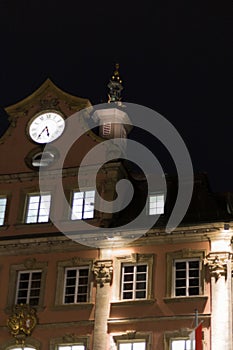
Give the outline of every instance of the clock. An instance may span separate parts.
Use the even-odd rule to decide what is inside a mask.
[[[51,111],[47,111],[39,114],[32,119],[29,124],[28,130],[30,137],[34,142],[42,144],[51,142],[55,140],[62,135],[63,132],[65,127],[65,121],[61,114],[57,112]]]

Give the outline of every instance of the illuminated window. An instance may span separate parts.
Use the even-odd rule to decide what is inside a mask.
[[[5,217],[6,208],[7,198],[5,197],[0,197],[0,224],[1,226],[4,225]]]
[[[164,195],[162,194],[149,194],[148,203],[148,214],[151,215],[155,215],[164,214]]]
[[[89,268],[87,267],[79,267],[77,268],[67,268],[65,271],[65,276],[64,297],[64,304],[87,302],[88,298],[88,286]]]
[[[122,268],[122,272],[121,295],[121,299],[126,300],[146,299],[147,297],[147,290],[148,272],[148,268],[147,264],[134,264],[136,265],[131,264],[127,265],[123,264]]]
[[[80,345],[76,344],[77,345],[58,345],[57,349],[60,350],[84,350],[86,349],[84,345]]]
[[[91,190],[90,191],[80,192],[77,191],[73,192],[72,207],[71,216],[71,220],[85,219],[89,219],[94,217],[94,209],[95,195],[95,191]]]
[[[18,273],[17,289],[16,294],[16,299],[15,303],[18,304],[28,304],[33,306],[39,304],[40,293],[42,272],[39,270],[35,270],[37,271],[22,271]]]
[[[48,194],[32,194],[28,195],[27,207],[26,218],[26,223],[38,223],[47,222],[49,221],[49,217],[51,200],[51,194],[46,193]]]
[[[191,342],[190,340],[180,339],[176,339],[178,340],[172,340],[171,343],[170,350],[192,350],[193,348],[192,349],[191,345],[192,347]]]
[[[37,350],[34,348],[25,346],[23,347],[16,347],[9,349],[12,350]]]
[[[134,340],[136,341],[126,342],[119,342],[118,345],[118,350],[146,350],[146,342],[141,340]]]
[[[200,260],[195,259],[192,259],[188,260],[176,260],[175,259],[173,268],[174,270],[174,295],[177,296],[190,296],[199,295],[200,293]]]

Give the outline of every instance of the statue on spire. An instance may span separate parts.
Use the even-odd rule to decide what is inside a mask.
[[[121,91],[123,90],[122,81],[119,74],[119,66],[118,62],[115,66],[115,70],[108,84],[109,91],[108,96],[108,103],[113,102],[120,102],[122,97],[121,96]]]

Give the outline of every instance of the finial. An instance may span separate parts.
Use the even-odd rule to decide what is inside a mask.
[[[115,68],[115,70],[109,82],[108,86],[109,90],[108,97],[109,97],[108,102],[117,102],[121,101],[121,91],[123,90],[122,81],[120,77],[119,70],[119,63],[116,63]]]

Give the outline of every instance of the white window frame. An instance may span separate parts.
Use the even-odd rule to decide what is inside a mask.
[[[156,215],[160,215],[164,214],[165,202],[165,197],[163,193],[149,193],[148,198],[147,208],[147,212],[149,216]]]
[[[57,350],[86,350],[86,346],[85,345],[80,343],[76,343],[76,344],[63,345],[63,344],[57,346],[56,349]]]
[[[169,350],[192,350],[191,344],[191,340],[186,338],[187,339],[176,338],[178,339],[171,339],[170,341],[170,345]],[[175,346],[175,342],[177,343]],[[179,341],[179,345],[178,343]]]
[[[45,193],[31,193],[27,195],[27,207],[26,211],[25,220],[27,224],[34,223],[39,223],[48,222],[49,220],[50,211],[51,203],[51,194],[52,193],[49,192]],[[32,199],[34,198],[39,200],[38,201],[33,203]],[[29,214],[33,212],[36,214],[32,215]],[[45,200],[46,198],[47,196],[49,200]]]
[[[117,350],[146,350],[147,348],[147,343],[145,339],[134,339],[136,340],[124,341],[119,341],[117,345]],[[140,344],[145,346],[142,347],[141,345],[141,347],[135,346]]]
[[[32,285],[32,274],[35,273],[41,273],[40,284],[40,288],[36,288],[39,289],[38,303],[36,304],[31,304],[34,306],[38,306],[40,303],[41,289],[42,279],[42,275],[43,271],[41,270],[24,270],[22,271],[18,271],[17,282],[16,292],[15,297],[15,304],[19,304],[18,303],[19,296],[18,295],[20,290],[19,287],[21,281],[20,276],[23,274],[28,273],[29,275],[29,280],[28,286],[26,290],[27,295],[25,304],[27,304],[31,305],[30,302],[31,299],[33,299],[31,295]]]
[[[0,226],[3,226],[5,222],[6,209],[7,205],[7,197],[5,196],[0,196]]]
[[[87,303],[89,298],[89,287],[90,289],[89,282],[89,270],[90,272],[89,266],[81,266],[77,267],[69,267],[65,268],[64,279],[63,298],[63,304],[66,305],[72,304]],[[68,277],[67,276],[67,272],[69,271],[72,270],[76,271],[75,284],[74,302],[70,303],[66,302],[65,301],[67,295],[66,293],[67,281]],[[88,282],[87,280],[87,287],[86,300],[84,301],[77,301],[77,298],[79,294],[78,289],[80,286],[79,282],[80,272],[82,270],[87,270],[88,274],[87,275]]]
[[[202,294],[201,281],[201,262],[199,258],[193,258],[191,259],[175,259],[173,262],[173,297],[194,297]],[[186,281],[185,288],[185,295],[176,295],[176,279],[177,281],[176,274],[176,263],[180,263],[178,262],[185,262],[186,266],[185,268],[186,274],[186,278],[185,276]],[[198,282],[198,286],[192,287],[194,288],[198,288],[199,293],[197,294],[189,294],[189,280],[191,279],[189,275],[189,271],[190,271],[189,267],[189,263],[194,261],[198,261],[199,265],[198,272],[199,270]],[[197,279],[197,277],[193,277],[193,279]]]
[[[72,194],[71,209],[71,217],[70,215],[71,220],[94,219],[94,213],[95,195],[95,191],[93,190],[88,190],[82,191],[74,190]],[[88,202],[91,201],[90,203]]]
[[[17,346],[15,347],[8,348],[8,350],[36,350],[36,348],[34,347],[28,346],[20,347]]]
[[[126,264],[122,264],[121,275],[121,300],[127,301],[132,300],[146,300],[148,295],[148,264],[146,263],[138,263],[132,264],[124,263]],[[146,282],[145,297],[141,298],[136,297],[136,292],[143,290],[141,289],[136,289],[136,285],[137,281],[136,278],[138,273],[139,274],[137,271],[138,266],[146,266],[146,272],[142,272],[145,273],[146,273],[146,280],[144,281],[138,281],[139,283],[142,282]],[[127,292],[132,292],[132,298],[124,298],[124,284],[126,284],[128,283],[124,281],[124,276],[128,273],[125,273],[125,268],[127,267],[133,267],[133,279],[132,284],[133,282],[133,287],[131,290],[127,290]]]

